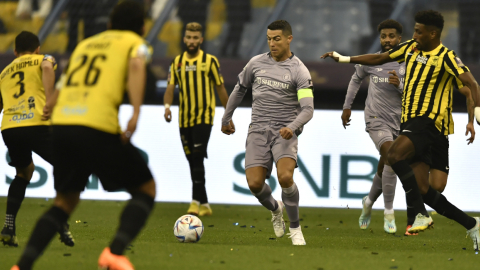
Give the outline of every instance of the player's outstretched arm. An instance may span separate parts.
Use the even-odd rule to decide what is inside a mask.
[[[466,131],[465,135],[467,136],[470,132],[470,138],[467,139],[468,144],[470,144],[474,142],[475,136],[474,123],[473,125],[474,119],[474,115],[475,103],[471,94],[471,91],[467,86],[463,86],[463,87],[459,89],[459,92],[466,97],[467,108],[468,116],[468,123],[466,127]]]
[[[480,125],[480,88],[477,82],[473,76],[470,72],[464,72],[458,76],[458,78],[462,83],[465,86],[469,89],[475,105],[474,113],[478,124]]]
[[[170,109],[170,105],[172,104],[174,96],[174,92],[175,86],[174,84],[168,84],[163,98],[165,109],[164,117],[167,122],[171,122],[172,118],[172,114]]]
[[[129,141],[134,132],[135,132],[140,112],[140,108],[143,102],[144,96],[145,87],[146,79],[146,59],[143,57],[134,57],[130,59],[128,70],[128,80],[127,82],[129,99],[131,104],[133,107],[133,112],[132,116],[127,125],[126,130],[122,134],[122,140],[125,142]]]
[[[324,59],[325,59],[329,57],[334,59],[336,62],[345,63],[352,63],[366,65],[380,65],[385,63],[395,61],[389,56],[389,52],[385,52],[380,54],[368,54],[357,56],[344,56],[334,51],[326,53],[319,58]]]

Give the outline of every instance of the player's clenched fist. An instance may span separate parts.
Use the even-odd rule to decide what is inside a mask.
[[[233,122],[234,121],[229,121],[231,122],[227,125],[222,125],[221,131],[225,134],[230,135],[234,133],[235,133],[235,126]]]
[[[400,80],[395,71],[393,70],[388,72],[389,74],[393,74],[389,77],[389,84],[395,85],[398,88],[400,84]]]
[[[281,128],[279,132],[280,132],[281,137],[287,140],[291,139],[293,136],[293,132],[290,128],[286,127],[282,127],[284,128]]]

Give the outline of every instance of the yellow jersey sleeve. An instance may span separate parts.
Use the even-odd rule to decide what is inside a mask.
[[[216,85],[220,85],[224,83],[224,81],[222,76],[220,73],[220,65],[216,57],[214,56],[212,56],[211,66],[210,71],[210,75],[211,77],[214,81]]]
[[[45,56],[44,54],[44,57],[42,61],[47,61],[52,63],[53,65],[54,70],[58,69],[57,68],[57,63],[54,57],[50,55],[46,54]]]
[[[466,72],[470,72],[470,71],[467,66],[465,66],[458,56],[452,51],[450,51],[445,55],[444,60],[445,68],[447,72],[456,77]]]
[[[175,85],[179,82],[176,81],[175,70],[175,63],[176,57],[172,62],[169,68],[167,81],[168,83],[168,85]]]
[[[455,78],[454,82],[454,86],[458,89],[460,89],[464,87],[464,84],[457,78]]]
[[[389,51],[389,55],[391,59],[400,63],[401,63],[405,61],[405,57],[409,48],[411,48],[415,42],[413,39],[402,43],[393,48]]]

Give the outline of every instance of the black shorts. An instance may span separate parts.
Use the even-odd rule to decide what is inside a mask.
[[[408,121],[401,124],[401,130],[400,134],[408,137],[412,142],[414,146],[415,150],[415,155],[410,161],[411,164],[418,162],[423,162],[431,166],[432,164],[432,157],[431,148],[432,146],[440,135],[440,131],[436,128],[434,120],[431,119],[425,116],[420,116],[408,120]]]
[[[207,148],[211,132],[212,126],[208,124],[199,124],[192,127],[184,128],[180,128],[180,132],[182,144],[185,154],[188,157],[191,153],[196,152],[196,153],[201,152],[206,159],[208,157],[207,152]]]
[[[9,165],[14,167],[21,168],[27,167],[32,161],[32,152],[34,152],[51,164],[53,163],[52,140],[51,126],[30,126],[26,127],[21,127],[6,129],[1,132],[10,157]]]
[[[113,191],[125,188],[127,189],[139,187],[153,178],[145,160],[142,157],[140,153],[131,143],[123,144],[120,139],[120,135],[103,132],[95,129],[82,126],[65,126],[55,125],[53,128],[53,152],[55,165],[54,170],[54,181],[55,189],[60,192],[72,192],[83,191],[92,173],[98,176],[104,189],[108,191]]]
[[[431,147],[432,159],[431,169],[436,169],[444,172],[448,174],[449,172],[449,143],[448,136],[442,135],[440,135]]]

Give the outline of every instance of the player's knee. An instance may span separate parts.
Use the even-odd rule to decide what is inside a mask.
[[[154,180],[152,179],[147,182],[143,184],[137,189],[133,190],[129,190],[129,193],[132,194],[136,192],[144,193],[154,199],[156,196],[156,184]]]
[[[250,191],[254,194],[260,193],[263,187],[264,183],[265,182],[259,181],[250,181],[248,184]]]
[[[284,171],[286,172],[279,172],[278,175],[278,180],[283,189],[291,186],[293,183],[293,173],[288,171]]]
[[[441,193],[445,190],[446,185],[446,181],[445,183],[434,182],[429,185],[433,186],[431,187]]]
[[[428,183],[426,184],[420,184],[418,185],[421,195],[425,195],[428,191],[429,189],[429,185]]]
[[[391,147],[388,152],[387,154],[387,158],[388,164],[392,165],[402,160],[402,155],[397,151],[395,147]]]
[[[25,179],[29,182],[32,178],[35,168],[33,161],[27,166],[22,168],[16,168],[16,175]]]

